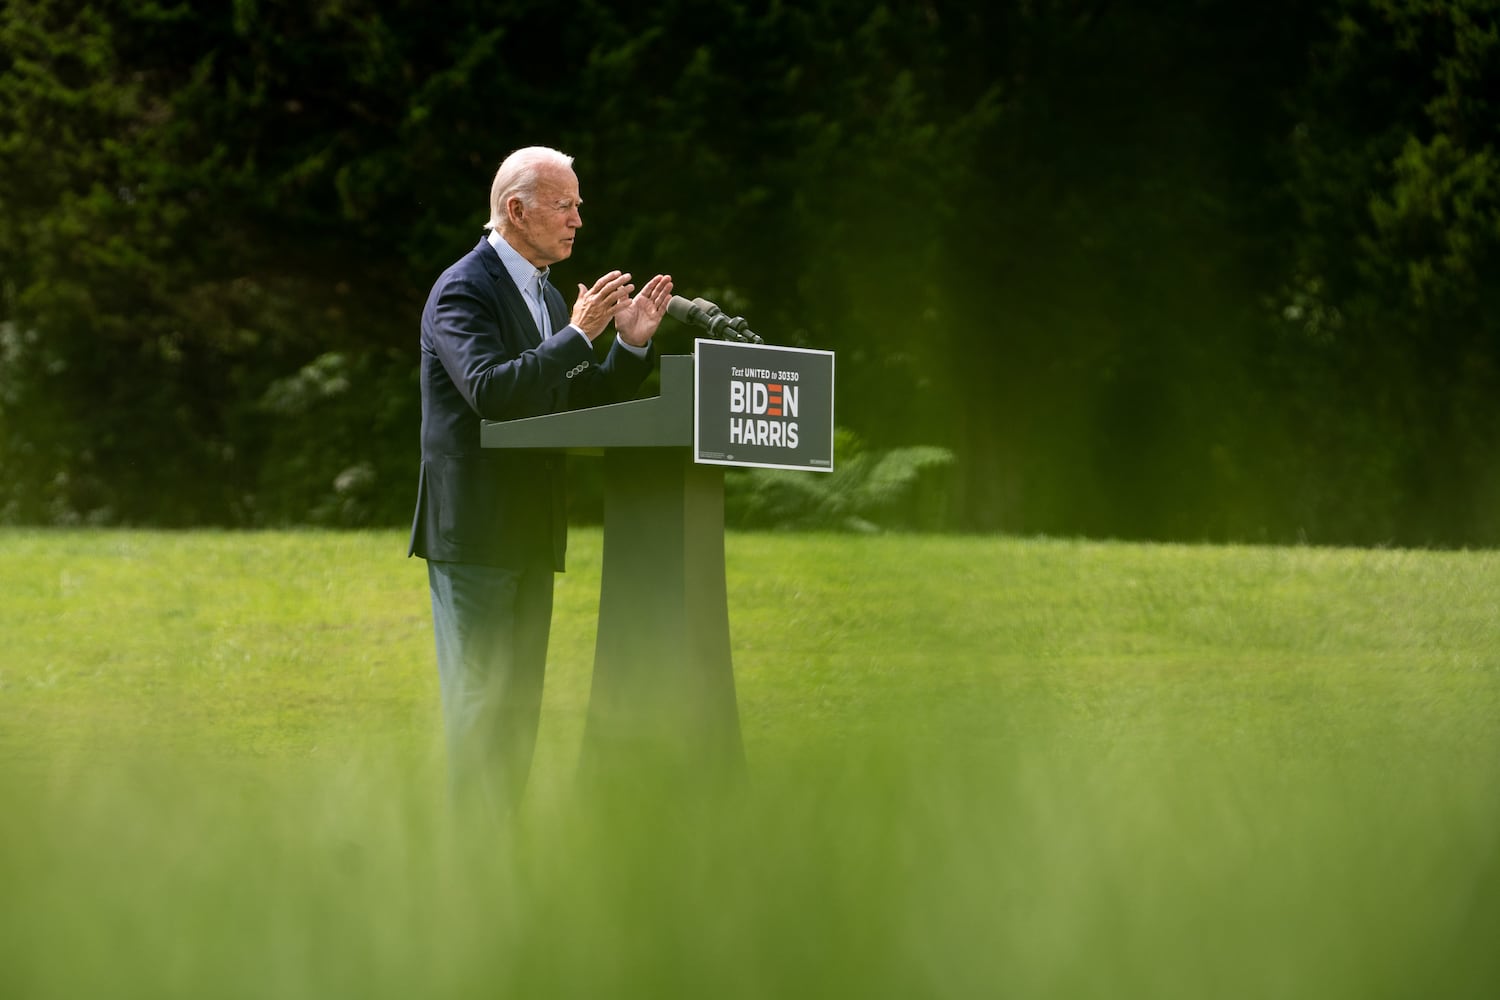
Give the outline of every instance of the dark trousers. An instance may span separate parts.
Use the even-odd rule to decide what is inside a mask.
[[[428,561],[428,565],[451,790],[460,812],[478,811],[500,821],[515,811],[521,801],[534,751],[541,703],[553,600],[553,572],[550,566],[518,571],[474,564]]]

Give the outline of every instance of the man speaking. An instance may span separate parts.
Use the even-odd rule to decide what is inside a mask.
[[[561,454],[480,448],[481,420],[506,420],[620,401],[632,396],[653,365],[652,340],[672,294],[671,276],[655,275],[636,293],[630,274],[612,270],[587,287],[580,283],[571,313],[547,279],[550,266],[570,256],[581,223],[579,186],[570,157],[553,149],[529,146],[506,157],[492,182],[488,236],[436,279],[421,321],[421,474],[409,554],[427,559],[451,785],[457,804],[501,819],[516,808],[524,790],[536,739],[553,600],[553,572],[563,570],[566,541],[565,469]],[[593,346],[612,320],[618,332],[601,364]]]

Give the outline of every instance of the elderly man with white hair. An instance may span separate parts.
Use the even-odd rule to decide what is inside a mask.
[[[436,279],[420,321],[421,473],[409,553],[427,560],[452,792],[457,802],[499,819],[515,811],[524,790],[536,739],[552,610],[553,574],[564,569],[566,510],[563,456],[554,453],[480,448],[480,421],[513,419],[630,399],[655,362],[652,341],[672,293],[671,276],[657,274],[637,292],[630,274],[614,269],[587,286],[580,282],[572,309],[547,279],[551,265],[569,258],[582,223],[579,184],[569,156],[546,147],[527,147],[507,156],[493,179],[487,236]],[[613,321],[617,334],[601,363],[593,345]]]

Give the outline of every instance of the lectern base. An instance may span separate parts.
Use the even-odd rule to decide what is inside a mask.
[[[686,768],[710,778],[739,776],[744,768],[729,638],[723,535],[723,467],[694,464],[688,448],[615,448],[605,452],[606,501],[602,577],[594,673],[581,762],[584,777],[621,774],[644,768]]]

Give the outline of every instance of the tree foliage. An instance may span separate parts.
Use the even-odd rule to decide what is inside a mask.
[[[1500,497],[1500,409],[1500,162],[1500,39],[1496,4],[1470,0],[1441,4],[1401,0],[1344,0],[1336,6],[1335,29],[1313,53],[1313,70],[1297,103],[1299,118],[1290,143],[1291,190],[1302,220],[1288,245],[1294,265],[1280,317],[1296,338],[1283,354],[1299,365],[1286,396],[1307,433],[1290,444],[1308,495],[1308,523],[1320,534],[1340,530],[1351,516],[1364,537],[1495,541]]]
[[[1497,0],[1269,0],[1265,3],[1065,0],[899,5],[672,0],[653,5],[447,4],[440,15],[413,0],[240,0],[227,4],[9,0],[0,23],[0,520],[168,524],[393,523],[408,515],[416,435],[414,326],[430,281],[479,237],[490,175],[506,151],[539,142],[577,156],[587,223],[562,279],[586,281],[612,267],[673,273],[680,291],[717,298],[775,341],[838,351],[840,420],[881,451],[933,445],[955,455],[945,521],[958,528],[1185,538],[1306,538],[1336,542],[1490,543],[1500,539],[1500,369]],[[689,332],[666,328],[666,349],[689,350]]]

